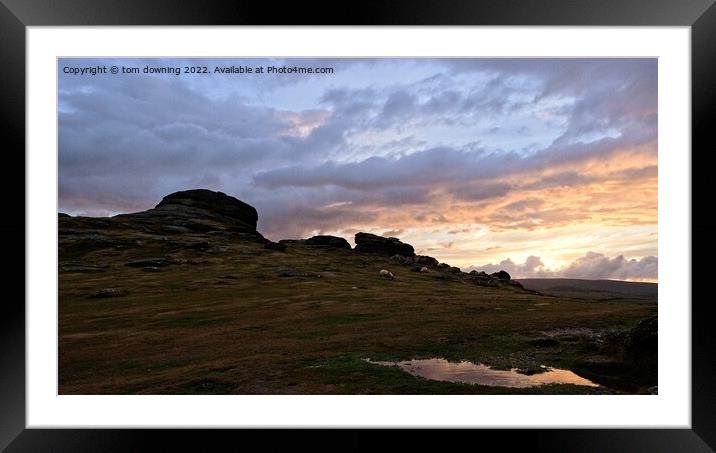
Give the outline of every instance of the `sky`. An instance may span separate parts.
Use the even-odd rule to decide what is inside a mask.
[[[303,238],[318,234],[339,235],[351,241],[358,231],[397,237],[415,247],[416,251],[467,270],[507,270],[514,278],[555,277],[658,281],[657,190],[657,59],[375,59],[61,59],[58,66],[59,211],[73,215],[106,216],[149,209],[173,191],[201,188],[223,191],[258,208],[258,230],[271,240]],[[329,73],[214,73],[216,67],[332,68]],[[99,67],[139,68],[139,74],[81,73],[81,68]],[[144,68],[179,68],[182,73],[144,73]],[[184,66],[207,66],[206,74],[183,73]]]

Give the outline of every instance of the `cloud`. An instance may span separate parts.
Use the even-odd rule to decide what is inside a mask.
[[[553,278],[602,279],[625,280],[658,280],[658,258],[654,256],[646,256],[639,259],[628,259],[621,255],[611,258],[599,253],[589,252],[582,257],[578,258],[571,263],[558,269],[547,269],[539,256],[529,256],[524,263],[518,264],[509,259],[504,260],[497,264],[489,264],[481,266],[471,266],[463,270],[469,272],[473,270],[491,273],[501,270],[507,271],[514,278]]]
[[[461,149],[442,147],[417,151],[406,155],[369,157],[363,160],[345,163],[329,160],[315,166],[297,165],[257,172],[252,179],[256,186],[273,190],[309,188],[341,188],[352,192],[356,205],[376,198],[375,193],[384,193],[383,200],[391,202],[393,207],[436,200],[440,194],[456,201],[474,202],[503,199],[508,193],[545,190],[553,188],[587,186],[612,181],[636,181],[643,178],[656,178],[654,147],[647,146],[640,150],[633,148],[642,144],[632,142],[628,137],[604,138],[588,144],[557,145],[526,155],[510,151],[501,152],[469,147]],[[545,221],[558,216],[558,210],[544,210],[532,213]],[[618,168],[618,161],[637,154],[635,167]],[[586,172],[558,171],[562,167],[590,169]],[[507,220],[505,213],[493,216],[492,220]],[[609,167],[600,167],[610,160],[615,162]],[[565,219],[577,217],[566,215]]]
[[[576,260],[571,264],[560,271],[564,277],[575,278],[587,278],[610,279],[626,280],[627,279],[656,279],[658,276],[658,259],[654,256],[649,256],[639,259],[627,259],[621,255],[611,259],[601,254],[590,252],[588,254]]]
[[[463,269],[466,272],[474,271],[481,272],[485,272],[489,274],[503,270],[509,273],[514,278],[525,278],[538,276],[543,277],[547,276],[547,272],[544,268],[544,265],[539,257],[535,256],[529,256],[523,264],[517,264],[508,258],[502,261],[498,264],[489,264],[481,266],[470,266]]]
[[[201,64],[332,66],[336,72],[330,76],[186,75],[168,77],[156,75],[80,77],[59,73],[59,210],[75,214],[104,215],[150,208],[169,192],[198,187],[224,191],[254,205],[259,211],[259,230],[272,239],[308,236],[316,231],[329,232],[403,230],[417,248],[437,247],[452,255],[475,253],[470,244],[479,234],[499,239],[501,252],[524,251],[531,237],[542,231],[593,230],[610,257],[625,251],[617,233],[643,225],[656,226],[657,176],[656,59],[205,59]],[[190,59],[62,59],[59,64],[184,66],[198,63]]]

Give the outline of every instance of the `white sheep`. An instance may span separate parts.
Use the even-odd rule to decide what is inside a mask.
[[[395,279],[394,278],[394,274],[391,272],[387,270],[383,269],[381,269],[379,273],[381,277],[391,280]]]
[[[429,269],[427,267],[423,266],[420,270],[421,273],[425,273],[429,272]]]

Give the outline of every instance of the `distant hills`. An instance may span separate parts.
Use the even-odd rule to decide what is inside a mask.
[[[535,290],[547,295],[588,299],[595,300],[618,300],[616,299],[650,302],[656,302],[658,295],[658,284],[654,283],[607,280],[590,280],[559,278],[548,278],[546,279],[517,279],[525,288]]]

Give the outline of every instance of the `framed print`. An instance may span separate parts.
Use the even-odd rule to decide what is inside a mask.
[[[3,331],[2,445],[10,450],[142,449],[140,437],[186,443],[234,439],[232,430],[189,430],[197,428],[356,428],[332,431],[354,450],[375,441],[366,428],[479,428],[494,441],[505,435],[498,428],[519,429],[514,446],[545,449],[558,443],[587,451],[620,450],[710,451],[714,447],[713,340],[704,303],[694,292],[708,267],[692,261],[692,242],[706,255],[711,225],[692,208],[704,193],[701,159],[711,140],[705,121],[713,101],[714,8],[710,2],[662,3],[627,2],[599,8],[586,2],[552,2],[547,6],[457,2],[449,6],[374,2],[357,11],[289,7],[278,12],[252,4],[118,6],[108,3],[6,1],[2,7],[3,59],[8,69],[3,97],[15,159],[7,168],[25,168],[21,182],[6,178],[9,214],[3,221],[8,237],[24,236],[24,300],[6,304]],[[19,285],[21,265],[8,267],[8,283]],[[398,441],[407,446],[421,444],[422,433]],[[17,187],[25,187],[21,209]]]

